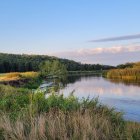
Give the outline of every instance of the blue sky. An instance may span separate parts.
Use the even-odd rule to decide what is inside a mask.
[[[109,42],[89,42],[90,40],[94,40],[98,39],[115,37],[139,34],[140,32],[140,0],[4,0],[0,2],[0,52],[15,53],[41,54],[45,54],[54,55],[60,57],[67,58],[86,63],[118,64],[120,63],[124,63],[128,61],[136,61],[140,60],[140,49],[139,51],[140,43],[140,39],[130,40],[124,40]],[[116,57],[121,55],[120,60],[116,60]],[[115,62],[111,61],[115,58]],[[103,51],[97,51],[100,49]]]

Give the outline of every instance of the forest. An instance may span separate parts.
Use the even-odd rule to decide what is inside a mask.
[[[111,69],[116,67],[106,65],[96,64],[81,64],[80,62],[76,62],[72,60],[58,58],[56,57],[44,55],[31,55],[21,54],[23,55],[17,54],[10,54],[0,53],[0,73],[15,72],[19,72],[34,71],[38,71],[41,63],[50,60],[48,61],[59,60],[62,64],[66,65],[67,70],[70,71],[87,71],[102,70],[106,70]]]

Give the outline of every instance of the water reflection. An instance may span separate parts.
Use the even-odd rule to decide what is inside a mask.
[[[133,80],[129,80],[115,79],[105,79],[116,84],[125,84],[127,86],[133,85],[138,86],[140,87],[140,81]]]
[[[70,84],[77,82],[78,81],[82,81],[80,80],[84,78],[87,79],[85,78],[96,77],[97,78],[103,76],[100,74],[93,74],[95,75],[90,76],[92,75],[85,75],[83,76],[79,75],[75,75],[67,76],[66,81],[62,84],[66,85],[72,83]]]
[[[73,76],[68,79],[64,89],[60,91],[61,93],[63,92],[65,96],[68,96],[71,91],[75,90],[75,96],[79,97],[79,98],[91,96],[89,97],[91,98],[99,96],[100,101],[110,106],[112,106],[120,110],[122,110],[125,112],[125,116],[128,120],[129,119],[137,121],[140,121],[140,88],[139,84],[133,83],[127,83],[127,84],[120,81],[115,82],[117,81],[108,80],[100,76],[83,76],[85,77],[77,76]]]

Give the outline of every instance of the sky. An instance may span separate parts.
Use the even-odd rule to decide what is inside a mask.
[[[109,65],[117,65],[122,63],[140,61],[140,0],[0,0],[0,52],[6,53],[23,54],[40,54],[51,55],[63,58],[71,59],[82,63],[86,63],[97,64],[97,63]]]

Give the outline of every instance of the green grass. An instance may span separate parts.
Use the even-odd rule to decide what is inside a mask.
[[[0,130],[0,140],[10,140],[8,139],[15,140],[44,140],[48,139],[53,140],[78,140],[76,139],[85,140],[90,140],[94,139],[99,140],[122,140],[120,139],[127,140],[138,140],[140,136],[140,124],[136,123],[128,122],[124,121],[123,117],[121,112],[117,112],[113,109],[101,104],[96,97],[96,99],[88,99],[90,98],[80,100],[72,95],[71,93],[69,97],[64,97],[63,95],[59,95],[52,93],[46,99],[44,93],[39,93],[33,94],[30,89],[16,88],[12,88],[14,87],[0,85]]]

